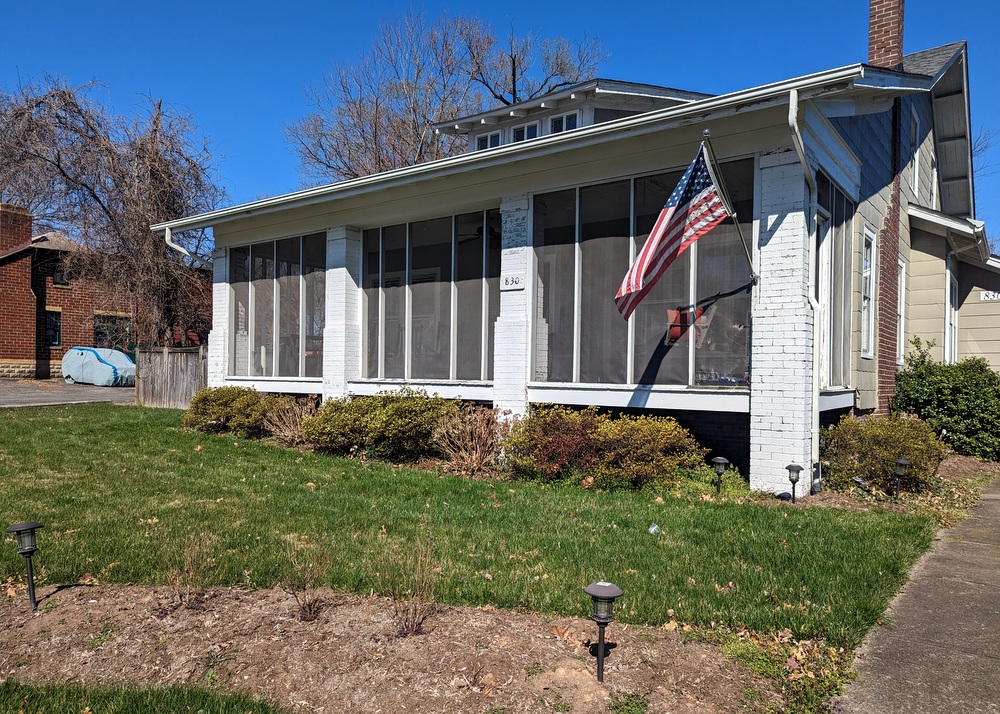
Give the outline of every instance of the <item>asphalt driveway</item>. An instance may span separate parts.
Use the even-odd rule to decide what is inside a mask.
[[[66,384],[61,378],[48,380],[0,380],[0,407],[41,406],[80,403],[107,402],[122,404],[135,404],[135,387],[102,387],[78,383]]]

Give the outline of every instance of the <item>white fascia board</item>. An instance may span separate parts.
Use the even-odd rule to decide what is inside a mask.
[[[854,200],[858,200],[860,192],[861,168],[861,161],[823,113],[811,102],[805,102],[803,126],[806,152],[809,157],[816,160],[818,164],[839,186],[850,194]]]
[[[909,204],[907,208],[907,215],[920,228],[933,234],[949,238],[958,237],[965,240],[973,242],[978,250],[981,261],[989,262],[992,258],[985,230],[985,223],[974,219],[956,217],[931,209],[914,204]]]
[[[335,199],[408,184],[450,173],[484,169],[551,152],[570,150],[607,142],[622,137],[660,131],[697,120],[706,121],[787,103],[789,92],[796,88],[803,99],[848,89],[860,79],[880,71],[858,64],[694,102],[556,134],[540,137],[529,142],[518,142],[322,186],[153,225],[153,232],[193,230],[296,207],[302,207]],[[899,78],[899,73],[887,73]]]

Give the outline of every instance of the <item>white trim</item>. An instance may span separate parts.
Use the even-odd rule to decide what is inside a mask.
[[[406,387],[420,389],[446,399],[462,399],[474,401],[493,402],[493,382],[459,381],[420,381],[394,380],[354,380],[348,382],[348,389],[351,394],[364,395],[373,395],[380,392],[391,391]]]
[[[855,407],[856,392],[852,389],[845,389],[839,390],[821,391],[819,397],[819,410],[824,411],[849,408]]]
[[[906,344],[906,290],[907,282],[906,269],[907,263],[902,257],[898,257],[897,293],[897,348],[896,363],[900,365],[905,362]]]
[[[865,225],[863,231],[861,262],[861,356],[868,359],[874,358],[876,353],[875,344],[875,333],[878,274],[877,234],[869,225]],[[869,245],[871,249],[869,272],[866,277],[864,266]],[[869,307],[866,314],[864,303],[867,289],[868,291]]]
[[[583,406],[599,404],[604,407],[621,408],[640,406],[645,409],[682,410],[746,413],[750,412],[750,398],[749,389],[704,388],[656,386],[594,385],[559,383],[528,383],[528,402],[554,403]]]

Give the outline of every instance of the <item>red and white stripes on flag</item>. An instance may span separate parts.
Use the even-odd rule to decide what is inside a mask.
[[[616,306],[624,319],[628,319],[639,303],[654,286],[669,265],[692,244],[731,214],[721,196],[703,142],[695,158],[668,199],[644,245],[624,278],[615,298]]]

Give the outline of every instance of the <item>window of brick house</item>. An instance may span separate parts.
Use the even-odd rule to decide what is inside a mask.
[[[61,311],[55,310],[45,310],[45,344],[48,346],[61,346]]]

